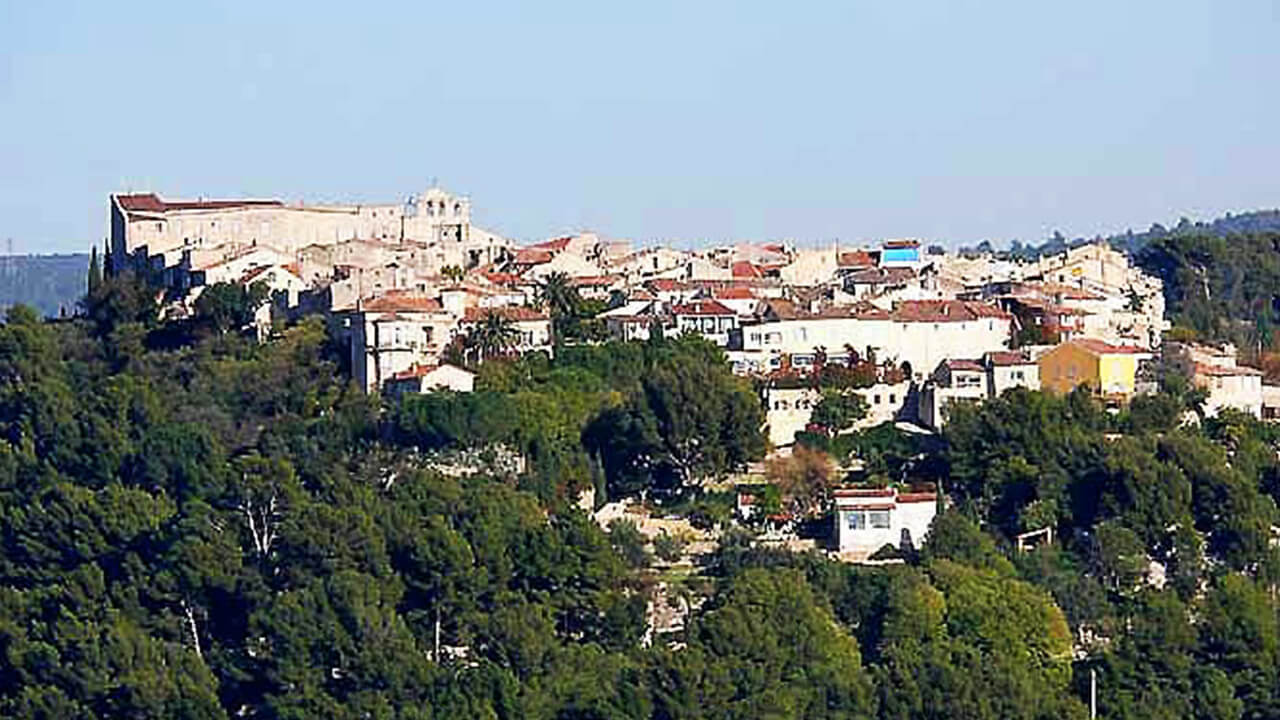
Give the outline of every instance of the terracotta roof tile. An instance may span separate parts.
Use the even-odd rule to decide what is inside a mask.
[[[685,304],[673,306],[671,311],[674,316],[715,316],[736,315],[736,312],[721,303],[714,300],[700,300]]]
[[[124,210],[131,212],[165,212],[173,210],[205,210],[259,207],[284,207],[280,200],[258,199],[229,200],[166,201],[160,198],[154,193],[134,194],[117,195],[116,199]]]
[[[554,255],[550,250],[540,248],[526,248],[517,252],[513,261],[516,265],[534,265],[543,264],[549,262],[553,259]]]
[[[901,322],[960,322],[977,320],[982,317],[1008,319],[1009,315],[993,305],[971,301],[949,300],[919,300],[898,302],[891,314],[893,320]]]
[[[713,293],[713,298],[721,300],[755,299],[756,295],[750,288],[744,287],[725,287],[717,289]]]
[[[985,358],[987,362],[994,366],[1005,366],[1032,365],[1037,364],[1030,357],[1019,351],[994,351],[986,354]]]
[[[1255,376],[1263,376],[1262,371],[1254,368],[1243,366],[1229,367],[1215,366],[1200,364],[1195,364],[1195,374],[1203,376],[1214,377]]]
[[[531,245],[526,249],[533,249],[559,252],[565,250],[572,239],[571,235],[558,238]]]
[[[404,380],[424,377],[437,369],[440,366],[432,365],[419,365],[415,364],[406,370],[393,374],[391,380]]]
[[[362,303],[361,309],[368,312],[442,312],[442,307],[436,299],[417,294],[412,294],[400,291],[393,291],[377,297]]]
[[[1150,352],[1137,346],[1125,345],[1114,345],[1101,340],[1090,338],[1079,338],[1071,340],[1068,344],[1073,344],[1086,349],[1096,354],[1142,354]]]
[[[535,309],[523,306],[502,306],[490,308],[470,307],[465,309],[463,321],[470,323],[479,322],[485,319],[490,314],[498,315],[514,322],[548,320],[548,315]]]
[[[936,493],[930,492],[919,492],[917,493],[901,493],[897,495],[897,503],[936,502],[937,498]]]
[[[862,250],[855,250],[838,254],[837,265],[842,268],[866,268],[875,266],[875,258],[869,253]]]

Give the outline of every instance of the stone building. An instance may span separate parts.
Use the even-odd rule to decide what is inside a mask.
[[[429,260],[438,268],[448,265],[474,267],[502,259],[512,246],[509,241],[472,225],[470,200],[434,187],[401,203],[365,205],[291,205],[277,199],[169,200],[152,193],[110,195],[110,248],[113,267],[160,271],[180,265],[185,256],[212,250],[236,252],[250,248],[268,248],[293,258],[307,246],[329,246],[357,239],[388,244],[412,242],[435,249]]]

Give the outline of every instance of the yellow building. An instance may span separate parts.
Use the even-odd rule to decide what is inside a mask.
[[[1108,396],[1129,396],[1134,393],[1139,360],[1152,357],[1149,352],[1135,346],[1120,346],[1093,339],[1077,339],[1062,344],[1043,354],[1038,360],[1041,387],[1065,394],[1084,384],[1097,393]]]

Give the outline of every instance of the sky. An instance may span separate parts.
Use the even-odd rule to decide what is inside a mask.
[[[99,2],[0,0],[0,241],[11,237],[18,252],[83,251],[106,236],[109,193],[152,190],[166,197],[275,197],[291,202],[396,202],[433,184],[471,197],[475,224],[525,242],[573,231],[685,246],[732,240],[791,240],[807,244],[854,244],[887,237],[918,237],[948,245],[1042,241],[1057,229],[1072,238],[1280,205],[1280,3],[1276,0],[978,1],[679,2],[304,2]]]

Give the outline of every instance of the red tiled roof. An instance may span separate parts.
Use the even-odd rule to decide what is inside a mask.
[[[649,281],[647,284],[650,289],[656,292],[664,292],[688,289],[689,285],[680,281],[669,278],[657,278]]]
[[[985,317],[1006,319],[1010,316],[995,306],[973,301],[947,300],[917,300],[899,302],[891,314],[893,320],[901,322],[954,322],[971,321]]]
[[[499,272],[490,271],[482,274],[485,279],[494,284],[504,286],[513,285],[517,285],[523,280],[520,276],[513,273]]]
[[[490,314],[498,315],[514,322],[547,320],[548,316],[543,312],[524,306],[501,306],[491,308],[469,307],[465,309],[463,321],[471,323],[483,321]]]
[[[717,299],[724,300],[754,299],[755,295],[750,288],[744,287],[725,287],[713,291],[713,297]]]
[[[364,311],[373,312],[442,312],[442,307],[437,300],[426,296],[399,291],[392,291],[363,303],[361,307]]]
[[[558,238],[531,245],[527,249],[545,250],[559,252],[565,250],[572,239],[571,235]]]
[[[713,316],[736,315],[735,311],[714,300],[699,300],[686,304],[672,306],[672,314],[676,316]]]
[[[762,278],[763,274],[760,268],[747,261],[736,261],[732,263],[731,270],[732,276],[736,278]]]
[[[890,488],[837,488],[832,491],[834,497],[893,497],[894,491]]]
[[[618,281],[618,277],[613,275],[602,275],[600,276],[589,276],[575,277],[570,279],[570,284],[576,287],[601,287],[611,285]]]
[[[1031,365],[1037,364],[1023,353],[1018,351],[993,351],[986,354],[985,358],[991,365],[998,366]]]
[[[949,359],[944,362],[950,370],[956,370],[980,372],[984,372],[985,368],[977,361],[964,359]]]
[[[859,267],[871,267],[875,265],[875,258],[869,253],[862,250],[853,250],[855,251],[844,252],[839,254],[837,260],[837,265],[842,268]]]
[[[1096,354],[1142,354],[1150,351],[1136,346],[1124,345],[1113,345],[1101,340],[1090,338],[1080,338],[1071,340],[1068,344],[1074,344]]]
[[[133,194],[117,195],[116,199],[124,210],[130,212],[164,212],[172,210],[200,210],[229,209],[245,207],[284,207],[280,200],[264,200],[260,199],[234,200],[164,201],[152,192],[143,194]]]
[[[555,255],[549,250],[541,248],[532,247],[523,249],[517,252],[513,262],[518,265],[536,265],[550,262]]]
[[[419,365],[415,364],[406,370],[393,374],[391,380],[403,380],[424,377],[437,369],[440,366],[430,365]]]
[[[1197,363],[1195,366],[1195,374],[1203,376],[1216,377],[1246,376],[1263,376],[1262,371],[1246,366],[1227,367],[1206,365]]]
[[[920,492],[918,493],[900,493],[897,497],[897,503],[936,502],[937,498],[936,493],[930,492]]]

